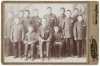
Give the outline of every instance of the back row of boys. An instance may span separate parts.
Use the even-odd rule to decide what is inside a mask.
[[[73,15],[72,12],[69,10],[65,11],[65,8],[60,8],[60,16],[57,18],[55,14],[52,13],[52,8],[50,7],[47,8],[47,13],[41,21],[40,17],[38,15],[38,10],[36,9],[33,11],[35,12],[33,17],[31,19],[29,16],[30,13],[29,10],[20,11],[18,17],[19,18],[15,18],[14,21],[15,22],[12,28],[11,29],[11,40],[13,43],[15,47],[17,47],[14,51],[14,56],[16,57],[21,56],[22,51],[21,50],[21,44],[23,41],[25,45],[25,49],[24,56],[26,57],[31,56],[29,57],[33,57],[33,51],[32,51],[35,45],[35,42],[36,44],[39,40],[39,54],[42,59],[43,55],[43,50],[42,45],[43,47],[43,42],[44,42],[48,43],[46,45],[46,56],[49,57],[49,50],[50,42],[53,40],[60,42],[61,42],[62,38],[64,38],[66,43],[67,48],[69,51],[65,52],[71,56],[73,55],[73,48],[74,44],[73,40],[75,40],[77,44],[77,54],[79,57],[83,55],[82,48],[82,40],[85,39],[83,34],[86,33],[83,31],[86,31],[86,24],[84,22],[82,15],[79,15],[79,11],[76,7],[74,10]],[[30,50],[29,52],[28,47],[30,44]],[[58,36],[52,37],[54,36],[52,35],[56,35]],[[57,33],[61,33],[59,34],[58,35],[57,34]],[[61,36],[59,37],[58,37],[59,35]],[[67,42],[69,41],[70,43]],[[66,12],[66,14],[64,13]],[[23,16],[24,14],[24,18]]]

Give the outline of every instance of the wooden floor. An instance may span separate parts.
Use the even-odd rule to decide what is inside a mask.
[[[5,63],[86,63],[87,62],[87,58],[85,57],[80,57],[80,58],[76,56],[72,57],[68,57],[54,58],[49,58],[51,59],[44,58],[44,60],[39,58],[33,60],[31,59],[25,60],[25,58],[15,58],[12,56],[8,56],[10,57],[5,57],[4,60]]]

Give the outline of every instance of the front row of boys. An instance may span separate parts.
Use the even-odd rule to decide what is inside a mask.
[[[63,36],[61,32],[60,33],[60,29],[59,26],[54,26],[53,31],[54,29],[54,34],[52,34],[47,26],[46,21],[47,20],[43,19],[42,24],[40,27],[40,29],[39,33],[36,33],[34,28],[32,27],[34,26],[29,25],[28,27],[28,31],[25,36],[24,42],[25,46],[25,53],[24,54],[27,60],[28,56],[29,57],[33,59],[34,59],[34,55],[33,57],[34,52],[33,49],[34,49],[36,45],[35,45],[38,41],[39,43],[39,47],[38,45],[39,49],[38,47],[39,51],[40,58],[42,58],[43,60],[44,54],[44,50],[43,46],[46,45],[46,48],[45,53],[47,58],[49,59],[50,55],[49,57],[50,53],[49,50],[50,52],[50,44],[52,40],[50,39],[53,39],[55,45],[59,45],[60,49],[59,47],[59,56],[61,56],[61,50],[63,42]],[[56,53],[55,49],[54,51],[51,52]],[[28,51],[29,46],[30,44],[30,48]]]

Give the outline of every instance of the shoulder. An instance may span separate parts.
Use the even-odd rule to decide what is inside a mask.
[[[23,24],[19,24],[19,28],[22,29],[24,28]]]
[[[28,32],[24,35],[28,36],[29,34],[29,32]]]
[[[54,17],[56,17],[56,15],[54,14],[51,15]]]
[[[57,16],[57,19],[60,20],[63,18],[61,16]]]
[[[48,15],[45,14],[43,17],[45,19],[46,19]]]

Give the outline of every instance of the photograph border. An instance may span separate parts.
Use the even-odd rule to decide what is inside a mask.
[[[62,65],[63,64],[63,65],[70,64],[72,65],[72,64],[89,64],[89,53],[88,52],[89,52],[89,40],[88,40],[88,45],[86,47],[87,62],[86,63],[74,63],[72,62],[72,63],[66,63],[65,61],[64,63],[61,62],[61,63],[56,63],[55,61],[54,63],[49,63],[47,62],[47,63],[43,63],[43,62],[35,62],[35,63],[30,63],[30,62],[28,62],[26,63],[26,62],[21,62],[21,63],[18,62],[18,63],[14,63],[14,62],[11,63],[11,62],[10,63],[8,62],[8,63],[6,63],[4,62],[4,57],[3,57],[4,55],[3,55],[3,48],[2,48],[3,47],[3,43],[5,42],[3,40],[4,39],[4,36],[3,36],[3,23],[5,18],[4,16],[4,6],[3,6],[5,3],[87,3],[87,6],[88,6],[88,27],[89,27],[89,23],[90,22],[89,19],[90,19],[89,16],[91,14],[89,13],[90,10],[89,8],[89,4],[91,1],[2,1],[2,3],[1,3],[1,15],[2,17],[1,17],[1,31],[2,31],[2,33],[1,33],[1,62],[2,64],[6,64],[7,66],[8,64],[17,64],[17,65],[23,64],[23,65],[32,64],[34,65],[37,64],[37,65],[43,64],[43,65],[48,65],[49,64],[51,65],[51,64],[55,64],[56,65],[57,64],[58,65],[59,64],[59,65]],[[88,33],[89,31],[86,32],[88,33],[88,38],[89,38],[89,33]],[[95,3],[96,1],[94,1]],[[88,29],[89,30],[89,28]],[[87,43],[86,44],[87,44]]]

